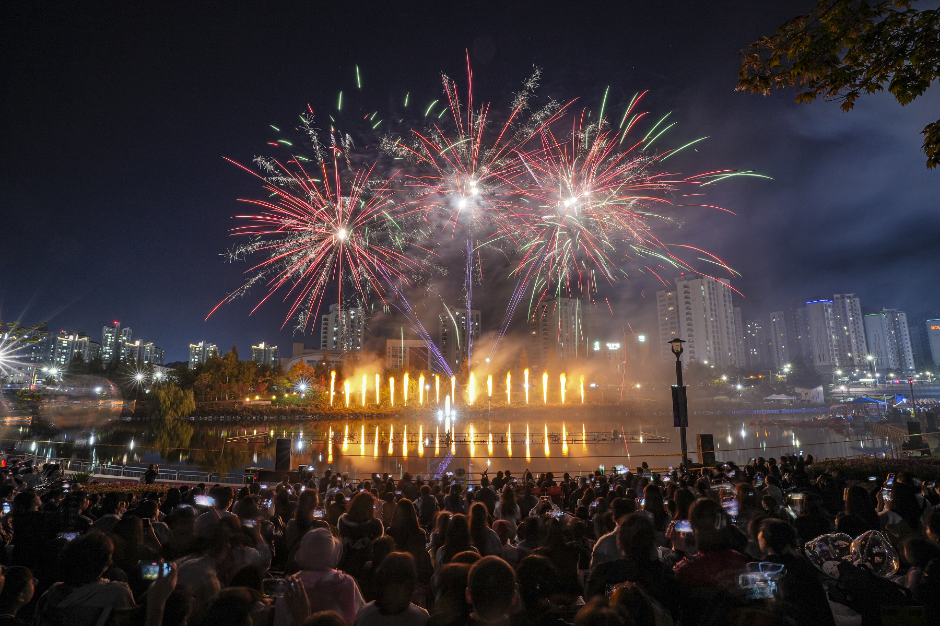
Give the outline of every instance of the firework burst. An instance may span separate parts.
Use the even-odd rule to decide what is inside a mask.
[[[338,303],[344,303],[344,287],[351,288],[353,297],[365,302],[373,294],[384,301],[391,281],[409,282],[408,274],[421,268],[404,252],[405,246],[400,226],[394,216],[395,208],[388,182],[369,180],[374,166],[352,171],[352,179],[344,182],[340,159],[346,160],[342,145],[328,148],[333,157],[319,162],[318,178],[312,177],[297,159],[292,159],[293,168],[286,168],[276,160],[258,159],[264,175],[251,173],[262,179],[274,200],[241,200],[262,208],[260,214],[235,216],[251,223],[234,229],[232,234],[251,237],[251,242],[235,247],[228,255],[231,260],[241,260],[255,254],[266,257],[249,269],[246,282],[217,305],[209,315],[225,303],[247,294],[254,287],[262,283],[268,292],[252,312],[277,292],[282,291],[291,304],[285,322],[294,317],[297,330],[304,331],[316,316],[326,291],[332,285],[336,286]],[[324,148],[315,143],[317,155]]]

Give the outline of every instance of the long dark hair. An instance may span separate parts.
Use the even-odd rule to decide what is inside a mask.
[[[403,550],[409,550],[415,542],[419,542],[424,546],[424,533],[420,527],[412,501],[403,497],[396,505],[388,532],[395,540],[397,545]]]
[[[301,533],[311,526],[313,519],[313,511],[317,508],[318,500],[317,490],[313,489],[307,489],[300,494],[297,507],[295,511],[294,518],[297,529]]]
[[[511,486],[507,485],[502,490],[500,499],[501,505],[501,510],[504,516],[515,517],[517,510],[517,504],[516,504],[513,490]]]
[[[467,517],[462,514],[455,514],[451,519],[446,532],[444,545],[442,547],[442,562],[446,564],[457,554],[472,549],[471,539]]]
[[[487,520],[488,513],[485,505],[481,502],[475,502],[470,509],[469,533],[473,544],[477,549],[480,554],[485,556]]]

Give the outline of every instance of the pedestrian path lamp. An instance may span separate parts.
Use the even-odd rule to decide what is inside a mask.
[[[687,408],[686,388],[683,384],[681,356],[683,352],[683,340],[676,338],[668,342],[676,359],[676,385],[672,387],[674,426],[680,428],[680,436],[682,464],[687,469],[689,465],[687,442],[688,413]]]

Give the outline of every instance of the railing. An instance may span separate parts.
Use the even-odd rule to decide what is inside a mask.
[[[119,478],[126,478],[136,481],[143,477],[147,470],[146,466],[138,466],[69,459],[63,459],[34,455],[25,455],[22,460],[30,460],[37,465],[48,463],[58,464],[65,472],[82,473],[89,473],[94,477]],[[246,484],[245,476],[241,474],[224,474],[216,472],[201,472],[191,469],[159,469],[157,479],[172,482],[197,482],[237,485]]]

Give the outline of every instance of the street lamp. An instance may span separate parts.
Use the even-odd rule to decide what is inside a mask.
[[[689,465],[686,431],[687,425],[687,409],[685,405],[685,390],[683,386],[681,356],[683,352],[683,348],[682,344],[686,341],[676,338],[668,342],[676,358],[676,378],[677,382],[673,392],[674,414],[674,425],[677,421],[680,429],[680,437],[682,461],[682,465],[687,468]]]

